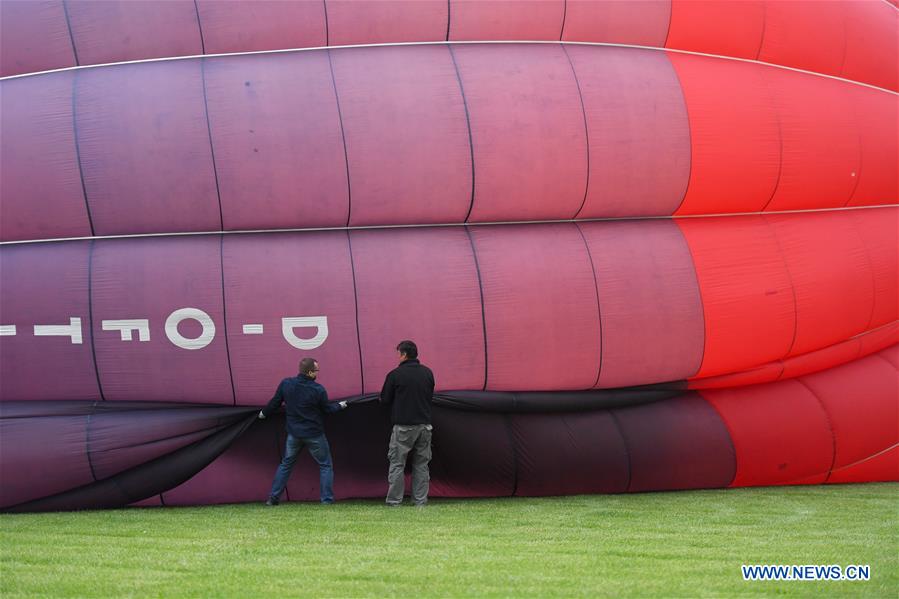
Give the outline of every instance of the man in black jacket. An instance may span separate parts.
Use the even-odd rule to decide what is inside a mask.
[[[401,364],[387,375],[380,396],[381,404],[390,407],[393,426],[388,451],[389,466],[388,479],[389,486],[386,501],[389,506],[397,506],[402,503],[404,491],[404,469],[408,454],[412,453],[412,499],[416,506],[424,506],[427,502],[429,486],[429,464],[431,457],[431,404],[435,383],[433,372],[419,362],[416,343],[405,339],[396,346]]]
[[[330,403],[325,388],[316,381],[320,365],[314,358],[304,358],[299,362],[299,376],[285,378],[279,385],[274,396],[260,412],[258,418],[263,419],[275,412],[282,403],[286,403],[287,421],[287,439],[285,453],[276,473],[266,505],[272,506],[277,505],[288,480],[298,455],[304,446],[308,446],[310,454],[319,466],[320,474],[320,499],[323,504],[333,504],[333,468],[329,444],[324,432],[323,416],[347,408],[347,402]]]

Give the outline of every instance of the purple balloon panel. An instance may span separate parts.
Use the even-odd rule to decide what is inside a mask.
[[[483,321],[479,281],[471,244],[466,229],[455,227],[435,230],[410,229],[405,231],[389,230],[352,231],[351,236],[359,312],[360,345],[364,364],[365,393],[379,392],[386,374],[397,365],[396,344],[403,339],[414,339],[420,348],[421,360],[436,372],[437,386],[442,389],[483,389],[485,363]]]
[[[582,223],[578,225],[587,243],[596,275],[600,308],[603,352],[598,387],[605,388],[643,384],[647,381],[682,380],[695,375],[702,361],[704,324],[701,298],[690,251],[678,227],[670,220],[626,221],[604,223]]]
[[[333,398],[356,395],[362,392],[353,277],[349,245],[346,232],[313,232],[301,234],[245,235],[224,236],[224,275],[229,349],[237,403],[243,405],[262,405],[271,398],[280,380],[297,372],[300,359],[312,356],[320,361],[320,379]]]
[[[233,403],[233,395],[229,372],[229,362],[224,331],[219,329],[224,323],[220,246],[220,236],[195,237],[150,238],[98,241],[94,249],[92,269],[93,327],[99,374],[105,399],[114,400],[144,400],[216,403]]]
[[[679,80],[666,53],[628,48],[603,48],[603,60],[598,60],[594,47],[573,45],[565,48],[576,72],[586,118],[589,149],[589,184],[583,206],[576,216],[580,218],[667,215],[673,214],[683,200],[690,174],[690,130],[685,103]]]
[[[568,41],[618,43],[657,47],[664,47],[669,31],[672,0],[643,0],[636,2],[629,0],[574,0],[566,3],[565,23],[561,39]]]
[[[75,127],[71,97],[74,73],[66,72],[49,75],[5,81],[0,89],[0,171],[0,239],[7,241],[45,238],[90,236],[92,232],[82,188],[75,143]],[[9,3],[2,3],[4,11]]]
[[[62,242],[49,245],[4,246],[0,252],[0,361],[0,396],[3,400],[100,399],[97,377],[91,345],[91,312],[89,304],[89,242]]]
[[[474,200],[469,222],[570,219],[578,212],[583,201],[587,179],[586,138],[583,112],[574,71],[562,46],[526,45],[465,45],[452,47],[469,113],[474,161],[476,166]]]
[[[134,64],[84,70],[77,73],[75,107],[80,163],[94,228],[96,235],[221,230],[221,217],[206,114],[201,60],[183,60],[171,62]]]
[[[210,133],[213,146],[224,228],[249,230],[319,227],[345,224],[348,216],[348,194],[344,149],[337,103],[327,54],[323,52],[300,52],[296,53],[254,56],[237,56],[206,59],[204,63]]]
[[[202,25],[202,35],[206,54],[274,50],[290,48],[326,46],[325,2],[309,1],[260,0],[243,1],[226,0],[196,0],[197,11]]]
[[[571,224],[540,225],[538,239],[534,227],[473,227],[471,233],[476,252],[483,293],[488,368],[486,388],[493,390],[557,390],[590,389],[596,384],[599,373],[600,343],[600,323],[595,280],[586,245],[576,226]]]
[[[80,0],[73,2],[64,2],[71,30],[72,39],[80,64],[96,64],[173,56],[186,56],[203,54],[203,47],[198,20],[196,3],[191,0],[167,0],[163,2],[152,0]]]
[[[471,202],[471,154],[464,106],[450,50],[444,46],[424,46],[411,53],[407,47],[348,49],[331,51],[344,131],[352,199],[351,225],[450,223],[465,221]]]

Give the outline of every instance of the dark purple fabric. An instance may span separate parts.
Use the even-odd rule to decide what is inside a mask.
[[[612,410],[626,444],[630,463],[630,478],[627,488],[628,492],[723,487],[733,480],[736,470],[736,454],[729,432],[717,411],[698,394],[690,393],[680,397],[647,405]]]

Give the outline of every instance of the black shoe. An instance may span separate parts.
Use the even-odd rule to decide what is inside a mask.
[[[279,499],[275,497],[270,497],[266,500],[265,505],[268,506],[275,506],[279,505]]]

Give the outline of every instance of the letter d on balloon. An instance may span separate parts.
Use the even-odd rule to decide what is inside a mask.
[[[322,345],[327,338],[328,334],[327,316],[315,316],[313,317],[298,317],[282,318],[282,333],[286,341],[292,346],[298,349],[305,350],[309,350],[314,349]],[[316,335],[310,338],[302,338],[297,336],[293,329],[302,327],[316,327]]]

